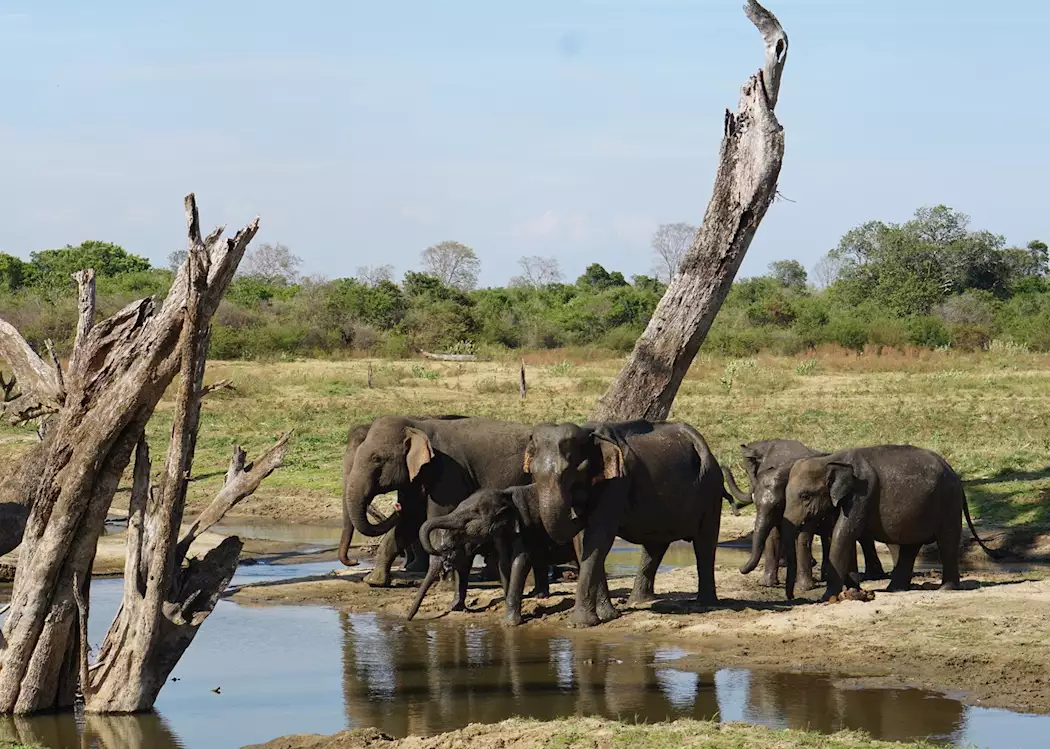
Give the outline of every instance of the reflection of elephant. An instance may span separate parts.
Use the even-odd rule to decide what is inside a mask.
[[[753,502],[756,506],[755,526],[752,536],[752,553],[748,562],[740,570],[744,575],[753,571],[761,558],[764,572],[761,584],[770,587],[779,586],[778,573],[779,563],[782,553],[779,529],[783,516],[788,475],[795,460],[827,454],[812,449],[798,441],[776,439],[755,442],[740,446],[741,457],[750,481],[751,494],[747,495],[738,488],[729,469],[724,467],[723,472],[730,491],[741,506]],[[799,531],[796,545],[798,586],[803,590],[814,589],[812,544],[814,533],[808,529]],[[865,576],[869,579],[884,579],[885,573],[873,543],[867,535],[859,539],[865,561]],[[822,571],[825,580],[830,562],[829,546],[833,521],[817,529],[821,537],[823,558]]]
[[[471,418],[436,420],[389,416],[375,419],[354,455],[352,467],[345,480],[344,497],[348,517],[355,530],[369,536],[380,536],[395,527],[402,515],[419,512],[423,495],[426,499],[426,517],[431,518],[446,514],[479,488],[504,488],[528,483],[522,468],[522,457],[529,434],[529,427],[511,422]],[[402,498],[402,509],[381,523],[373,524],[366,515],[371,499],[384,492],[416,489]],[[453,609],[464,609],[467,580],[471,560],[460,554],[455,561],[457,593]],[[440,567],[441,559],[431,557],[430,568]]]
[[[652,599],[655,574],[670,543],[682,539],[693,541],[698,577],[698,601],[715,603],[714,561],[724,489],[719,465],[701,435],[688,424],[638,421],[623,423],[579,426],[574,424],[542,425],[534,429],[525,454],[525,462],[538,490],[541,522],[554,542],[565,543],[575,535],[578,524],[573,512],[581,512],[586,518],[573,622],[586,627],[619,616],[609,599],[604,567],[605,559],[616,535],[642,546],[643,552],[630,600],[640,602]]]
[[[418,487],[411,486],[398,490],[397,506],[403,510],[400,522],[383,536],[375,555],[374,570],[363,579],[370,585],[384,587],[390,585],[390,571],[394,561],[401,553],[406,553],[405,572],[426,572],[428,560],[418,543],[418,530],[425,516],[425,499],[421,497],[408,498],[409,493],[418,493]],[[342,505],[343,527],[339,547],[339,559],[345,566],[352,566],[357,563],[349,559],[348,552],[354,533],[354,527],[350,521],[347,499],[347,483],[352,470],[357,449],[365,439],[373,421],[349,427],[342,471],[343,494]],[[466,417],[452,415],[418,417],[424,419],[454,420]]]
[[[573,544],[554,545],[540,522],[537,491],[534,484],[502,490],[481,489],[471,495],[450,513],[424,522],[419,533],[420,543],[429,554],[439,556],[457,549],[465,549],[468,557],[472,557],[475,549],[487,544],[494,544],[500,561],[499,567],[505,595],[506,622],[513,625],[521,624],[521,602],[529,566],[534,572],[534,596],[545,599],[549,594],[549,564],[576,560]],[[428,572],[408,616],[411,621],[437,575]],[[439,539],[435,544],[432,533],[439,530]]]
[[[802,459],[794,463],[789,474],[782,532],[788,556],[786,591],[789,599],[794,596],[796,533],[832,518],[834,525],[825,599],[838,593],[844,585],[859,587],[859,582],[851,571],[851,557],[855,565],[855,543],[864,533],[883,543],[900,545],[888,591],[909,589],[916,557],[923,544],[937,542],[943,567],[943,589],[955,589],[959,584],[960,510],[981,547],[993,556],[974,531],[961,480],[942,457],[925,449],[904,445],[885,445],[843,451],[830,455]]]

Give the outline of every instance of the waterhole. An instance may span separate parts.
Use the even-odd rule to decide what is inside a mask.
[[[1044,747],[1050,718],[968,706],[949,697],[913,689],[861,689],[829,676],[742,669],[692,671],[686,650],[653,646],[645,641],[602,642],[599,632],[567,633],[535,623],[516,629],[434,621],[409,622],[375,614],[349,614],[318,606],[244,606],[223,600],[201,630],[159,697],[156,713],[144,716],[76,716],[72,714],[0,719],[0,736],[36,741],[53,749],[81,749],[92,741],[101,749],[227,749],[264,741],[288,733],[331,733],[346,728],[373,726],[393,736],[436,734],[475,722],[495,722],[515,716],[549,719],[569,715],[592,715],[651,722],[684,717],[737,721],[831,732],[845,728],[862,729],[879,738],[900,740],[922,738],[994,749]],[[121,580],[98,580],[93,584],[89,638],[97,646],[115,613],[121,593]],[[295,565],[258,565],[242,568],[234,583],[317,574],[332,568],[330,563]]]

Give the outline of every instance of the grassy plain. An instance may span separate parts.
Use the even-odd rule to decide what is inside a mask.
[[[856,355],[829,348],[812,356],[727,359],[700,355],[681,387],[671,416],[698,426],[721,462],[736,466],[739,443],[774,437],[791,437],[826,450],[877,443],[911,443],[939,451],[964,477],[975,516],[985,525],[1030,530],[1050,530],[1050,356],[1017,352],[999,355],[931,351]],[[518,395],[519,358],[485,362],[457,363],[416,360],[316,360],[261,362],[211,362],[207,380],[232,378],[235,388],[210,394],[203,416],[190,502],[198,507],[219,489],[233,444],[243,444],[251,456],[266,448],[284,429],[296,430],[288,461],[236,512],[292,522],[330,522],[339,519],[340,466],[347,427],[385,413],[457,413],[536,422],[586,419],[622,362],[589,350],[525,353],[529,395],[523,402]],[[0,464],[10,467],[36,440],[31,428],[0,427]],[[150,427],[151,450],[158,465],[167,445],[171,400],[165,399]],[[373,387],[366,386],[370,366]]]

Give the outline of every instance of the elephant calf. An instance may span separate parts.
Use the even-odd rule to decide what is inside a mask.
[[[567,543],[578,531],[577,514],[582,512],[585,522],[573,622],[578,626],[591,626],[618,616],[609,596],[603,563],[617,535],[641,546],[644,550],[630,599],[632,603],[652,600],[655,574],[668,547],[674,540],[692,540],[699,582],[697,599],[705,604],[716,602],[714,564],[724,489],[720,467],[700,433],[685,423],[639,421],[581,426],[572,423],[534,427],[525,454],[525,466],[535,482],[541,523],[554,542]]]
[[[797,460],[791,467],[787,483],[783,527],[783,537],[788,557],[786,592],[789,599],[794,597],[795,573],[795,542],[797,533],[830,517],[835,520],[831,543],[831,562],[824,599],[841,592],[844,584],[857,589],[860,585],[851,572],[850,555],[856,563],[855,544],[864,533],[881,542],[900,545],[888,590],[908,590],[912,578],[914,562],[923,544],[937,542],[943,567],[942,589],[958,588],[961,530],[960,511],[981,548],[993,559],[996,555],[984,545],[973,526],[961,481],[943,457],[931,451],[908,445],[883,445],[842,451],[833,454]]]
[[[751,494],[746,494],[738,488],[728,467],[722,469],[730,492],[741,506],[754,502],[756,509],[751,558],[740,569],[741,573],[748,574],[754,570],[761,559],[763,564],[762,586],[773,587],[779,586],[778,569],[782,553],[780,531],[786,500],[785,495],[789,473],[794,462],[800,459],[827,455],[794,440],[775,439],[754,442],[740,446],[741,457],[750,482]],[[812,550],[813,530],[801,530],[796,541],[797,577],[799,586],[805,591],[817,587],[813,575],[814,560]],[[886,579],[885,573],[870,536],[866,534],[859,541],[864,555],[866,579]],[[829,517],[816,531],[821,536],[823,555],[822,574],[826,578],[830,564],[830,542],[834,519]]]
[[[437,556],[452,553],[464,553],[471,559],[475,550],[490,543],[495,546],[499,560],[500,576],[505,592],[506,624],[517,625],[522,622],[521,605],[528,568],[532,568],[534,576],[534,596],[545,599],[549,594],[549,564],[575,560],[576,555],[572,544],[554,545],[540,522],[537,493],[534,484],[501,490],[483,489],[475,492],[448,514],[425,521],[419,532],[420,543],[429,554]],[[439,573],[435,565],[422,584],[407,618],[412,619]],[[435,531],[439,533],[439,541],[434,542]]]

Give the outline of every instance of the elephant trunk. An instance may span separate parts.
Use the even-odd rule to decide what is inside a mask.
[[[422,602],[430,589],[440,574],[441,568],[440,560],[432,557],[428,569],[426,576],[418,591],[417,595],[407,616],[407,620],[411,621],[418,612]]]
[[[754,502],[753,494],[745,492],[739,488],[731,471],[727,466],[722,466],[721,469],[728,488],[735,502],[734,507],[738,508],[750,505]]]
[[[443,552],[436,550],[431,541],[430,536],[433,530],[447,530],[455,527],[453,520],[450,515],[446,515],[426,520],[420,528],[419,535],[419,541],[427,555],[436,556]]]
[[[399,514],[395,512],[385,519],[374,525],[368,517],[371,501],[376,494],[366,479],[362,479],[356,470],[348,483],[345,495],[346,510],[352,525],[352,529],[370,537],[382,536],[398,524]],[[351,532],[346,534],[348,539],[352,536]]]
[[[571,542],[574,537],[579,533],[582,527],[582,518],[576,517],[572,507],[573,493],[562,486],[559,481],[549,480],[542,483],[537,482],[537,487],[540,519],[543,527],[554,543],[558,544]]]
[[[773,521],[769,514],[760,512],[756,517],[755,527],[752,536],[752,550],[750,558],[740,569],[741,574],[748,574],[754,570],[760,562],[764,548],[769,536],[773,529],[774,525]]]
[[[790,601],[794,599],[797,571],[797,548],[796,544],[798,531],[797,525],[786,519],[782,522],[781,531],[781,545],[786,557],[786,576],[785,591],[787,600]]]

